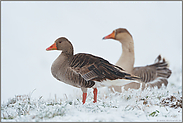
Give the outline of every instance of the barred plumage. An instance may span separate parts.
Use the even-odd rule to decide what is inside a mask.
[[[166,79],[170,77],[171,73],[172,73],[170,69],[168,69],[168,62],[167,64],[166,60],[161,58],[161,55],[159,55],[155,61],[155,63],[151,65],[149,65],[142,67],[136,67],[134,68],[132,73],[135,75],[139,76],[141,79],[141,81],[146,83],[149,82],[153,81],[159,77]],[[164,80],[162,79],[161,79],[162,81]]]
[[[139,77],[138,76],[134,76],[126,72],[121,68],[114,65],[113,65],[104,59],[96,56],[94,56],[90,54],[79,53],[79,54],[74,55],[70,61],[68,62],[70,63],[69,65],[73,71],[74,71],[79,74],[87,81],[89,81],[89,80],[101,82],[108,79],[110,80],[121,79],[127,79],[131,80],[135,79],[139,79]]]

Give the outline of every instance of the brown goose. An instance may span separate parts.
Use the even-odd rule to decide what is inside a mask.
[[[155,63],[150,65],[139,67],[134,67],[134,63],[135,59],[134,54],[134,44],[132,36],[127,29],[123,28],[119,28],[115,30],[110,34],[104,37],[103,39],[114,39],[118,41],[122,44],[122,54],[116,64],[117,65],[121,67],[126,71],[130,73],[140,77],[141,78],[140,81],[143,82],[142,89],[144,89],[145,85],[145,83],[147,83],[146,85],[151,87],[155,87],[156,85],[159,89],[163,83],[166,87],[168,83],[167,79],[170,77],[170,76],[172,72],[170,71],[172,70],[168,69],[169,66],[167,62],[163,57],[163,60],[160,54],[157,58],[156,57]],[[141,86],[140,85],[139,83],[132,83],[126,84],[125,87],[124,87],[126,91],[129,88],[137,89]],[[115,91],[121,92],[121,88],[122,87],[116,86],[114,87]]]
[[[80,53],[73,55],[73,47],[71,43],[67,38],[63,37],[56,39],[55,43],[46,49],[47,51],[52,50],[61,50],[62,52],[58,57],[53,63],[51,67],[51,71],[53,76],[58,80],[70,85],[80,88],[83,92],[83,101],[82,99],[83,104],[85,103],[87,94],[87,88],[92,88],[94,89],[93,94],[94,92],[94,103],[97,102],[97,87],[101,86],[110,85],[123,85],[131,82],[136,80],[133,79],[139,79],[139,77],[131,75],[126,72],[121,68],[110,63],[106,60],[104,59],[90,54]],[[125,81],[120,81],[123,80]]]

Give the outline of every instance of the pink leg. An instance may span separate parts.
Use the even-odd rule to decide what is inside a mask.
[[[94,88],[93,95],[94,93],[94,99],[93,103],[97,102],[97,88]]]
[[[85,103],[87,95],[87,93],[83,93],[83,101],[82,99],[83,105]]]

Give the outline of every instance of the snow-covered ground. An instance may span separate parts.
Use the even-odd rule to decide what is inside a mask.
[[[93,104],[93,96],[92,89],[88,90],[88,95],[85,105],[82,104],[82,95],[81,91],[76,91],[74,95],[65,95],[65,98],[58,98],[55,94],[55,98],[45,99],[41,96],[37,99],[31,97],[34,93],[35,90],[26,95],[16,95],[1,105],[1,121],[18,121],[22,122],[27,121],[48,121],[52,122],[59,121],[92,121],[120,122],[126,121],[129,122],[136,121],[140,121],[147,122],[145,121],[162,122],[182,122],[182,69],[179,70],[173,70],[172,69],[173,73],[169,80],[167,88],[163,87],[160,89],[155,88],[153,89],[145,89],[144,91],[136,90],[132,90],[124,91],[121,93],[112,93],[106,88],[100,88],[98,95],[98,102]]]

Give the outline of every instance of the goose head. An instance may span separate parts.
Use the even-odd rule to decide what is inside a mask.
[[[132,39],[132,36],[127,29],[123,28],[120,28],[116,29],[110,34],[102,38],[105,39],[112,39],[120,41],[122,43],[126,41],[128,41]]]
[[[68,39],[64,37],[59,37],[61,38],[56,39],[54,43],[49,47],[46,49],[47,51],[54,50],[61,50],[63,54],[64,53],[67,53],[68,55],[68,53],[72,55],[73,53],[73,47],[71,43]]]

